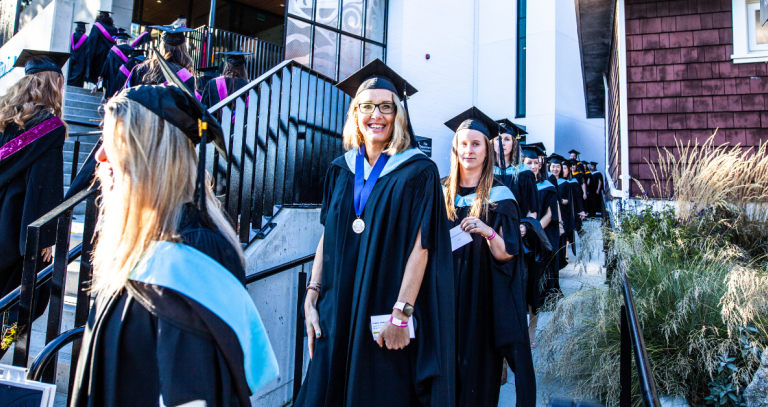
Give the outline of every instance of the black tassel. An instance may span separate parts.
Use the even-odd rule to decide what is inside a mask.
[[[499,144],[499,165],[502,171],[502,175],[506,175],[506,169],[505,156],[503,146],[503,141],[501,135],[498,136]]]
[[[415,138],[416,137],[414,131],[412,127],[410,116],[408,109],[407,102],[408,97],[407,94],[407,82],[405,82],[403,92],[403,102],[405,110],[407,117],[407,121],[408,131],[411,137],[411,147],[418,148],[418,143]]]

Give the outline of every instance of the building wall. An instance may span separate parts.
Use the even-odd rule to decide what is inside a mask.
[[[731,0],[706,0],[646,2],[642,0],[626,0],[627,94],[628,111],[630,173],[648,192],[653,178],[650,165],[645,161],[655,162],[658,156],[657,147],[675,150],[675,140],[701,144],[717,130],[714,143],[748,146],[755,146],[768,140],[768,115],[765,111],[765,101],[768,90],[768,65],[764,63],[746,64],[734,64],[729,57],[733,54]],[[633,181],[631,185],[632,197],[642,193]]]
[[[609,174],[614,183],[613,187],[619,190],[623,189],[622,179],[620,179],[621,165],[621,161],[620,114],[620,99],[621,95],[619,91],[620,87],[619,60],[618,35],[618,19],[614,19],[611,48],[610,47],[609,69],[607,75],[607,92],[606,125],[609,127],[606,133],[607,141],[606,174]]]

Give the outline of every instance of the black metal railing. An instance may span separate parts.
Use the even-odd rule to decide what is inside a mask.
[[[252,52],[254,56],[246,61],[246,70],[251,80],[260,76],[284,60],[284,47],[276,44],[217,28],[204,25],[187,34],[189,50],[194,62],[195,70],[206,67],[216,66],[222,69],[225,57],[215,54],[219,52],[234,51]],[[159,44],[159,39],[155,37],[153,41],[140,47],[142,49],[148,49]]]
[[[634,353],[636,371],[639,383],[639,392],[645,407],[660,407],[660,401],[657,393],[652,371],[650,365],[630,283],[623,263],[617,255],[609,256],[606,250],[606,262],[607,274],[609,278],[618,271],[621,284],[621,290],[624,301],[620,313],[620,333],[621,337],[620,352],[620,383],[621,387],[620,400],[620,407],[632,407],[632,357]],[[610,213],[608,226],[612,228],[620,227],[615,214]],[[605,203],[606,212],[610,212],[611,205]]]
[[[45,331],[45,341],[48,345],[60,335],[64,305],[67,268],[70,263],[79,257],[81,261],[78,276],[74,322],[74,327],[80,327],[86,324],[90,306],[90,296],[87,290],[87,284],[91,279],[91,255],[97,215],[96,201],[98,190],[84,190],[63,203],[27,227],[26,243],[21,286],[0,300],[0,310],[3,314],[3,320],[7,322],[9,313],[17,306],[17,333],[13,354],[13,365],[26,367],[30,354],[30,345],[32,324],[42,308],[48,307],[48,318]],[[73,208],[84,201],[86,205],[82,243],[69,250]],[[42,267],[42,233],[45,228],[55,223],[56,227],[55,240],[55,250],[53,263],[38,273]],[[53,363],[44,368],[40,376],[44,382],[54,383],[56,375],[56,355],[51,358]],[[51,282],[49,303],[38,303],[36,296],[38,288]],[[74,344],[72,351],[72,361],[77,360],[80,346],[79,341]],[[70,386],[74,376],[75,363],[70,366]]]
[[[315,254],[313,254],[246,276],[246,286],[278,274],[301,267],[298,273],[297,289],[296,318],[294,352],[294,360],[292,401],[298,394],[302,381],[304,352],[304,338],[306,333],[304,329],[304,322],[302,316],[305,288],[308,276],[306,265],[314,260]],[[84,327],[76,325],[74,329],[70,330],[47,342],[45,348],[40,352],[31,365],[27,377],[30,380],[51,382],[45,377],[44,372],[51,370],[55,366],[56,356],[59,351],[70,343],[81,339],[84,333]],[[73,378],[77,360],[74,356],[74,347],[70,377]],[[69,393],[71,393],[73,383],[70,379]]]
[[[274,217],[274,206],[319,205],[322,200],[322,188],[327,169],[332,160],[343,153],[342,130],[350,97],[335,87],[335,81],[294,61],[284,61],[208,110],[220,116],[225,139],[230,141],[228,162],[221,160],[214,148],[207,149],[207,168],[214,181],[216,194],[222,197],[223,207],[235,224],[241,242],[249,243],[251,229],[258,231],[271,226],[262,224],[262,219]]]

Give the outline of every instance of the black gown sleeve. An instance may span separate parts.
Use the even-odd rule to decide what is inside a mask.
[[[332,202],[334,190],[339,173],[344,170],[332,163],[327,170],[324,184],[324,188],[320,219],[321,224],[325,226],[327,213],[328,213],[330,203]]]
[[[445,202],[439,175],[436,166],[432,165],[427,168],[413,181],[419,184],[421,188],[420,196],[416,202],[415,207],[420,212],[416,215],[420,217],[421,239],[422,248],[428,250],[435,250],[438,246],[438,240],[444,238],[438,234],[442,232],[441,227],[447,218],[447,213],[444,202]]]

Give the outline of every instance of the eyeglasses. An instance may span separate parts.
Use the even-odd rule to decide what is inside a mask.
[[[377,106],[381,114],[393,114],[396,110],[396,105],[392,102],[383,102],[378,104],[370,103],[361,103],[357,105],[358,110],[363,114],[373,114]]]

